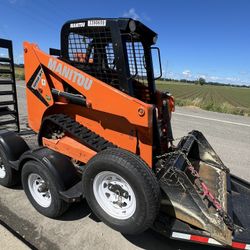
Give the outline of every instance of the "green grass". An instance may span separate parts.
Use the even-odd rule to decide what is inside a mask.
[[[207,110],[241,115],[250,116],[250,89],[246,88],[231,87],[227,86],[200,85],[161,81],[156,81],[157,89],[171,92],[175,98],[177,106],[195,106]]]
[[[15,74],[16,80],[24,80],[24,68],[19,67],[15,67]]]
[[[15,65],[15,76],[16,80],[24,80],[24,68],[22,67],[16,67]],[[1,66],[0,64],[0,69],[8,69],[8,70],[11,68],[9,67],[11,66],[2,64]],[[10,75],[8,74],[0,74],[0,78],[5,79],[10,77]]]

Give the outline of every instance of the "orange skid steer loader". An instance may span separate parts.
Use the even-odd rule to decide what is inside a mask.
[[[128,18],[108,19],[95,18],[69,21],[64,24],[61,31],[61,50],[50,49],[50,55],[41,51],[36,44],[24,42],[24,54],[26,89],[29,126],[38,134],[38,147],[32,150],[20,136],[13,132],[2,131],[0,135],[0,184],[7,186],[14,185],[21,177],[23,188],[32,205],[43,215],[54,218],[59,216],[67,210],[68,204],[85,198],[93,212],[105,223],[114,229],[126,234],[134,234],[142,232],[150,227],[161,233],[173,238],[198,242],[205,244],[219,245],[244,249],[250,249],[250,208],[250,184],[231,174],[200,131],[192,131],[181,139],[178,145],[174,146],[171,124],[171,114],[174,110],[174,98],[167,92],[163,93],[156,90],[153,63],[152,49],[158,53],[160,70],[160,50],[154,46],[157,39],[157,34],[140,22]]]

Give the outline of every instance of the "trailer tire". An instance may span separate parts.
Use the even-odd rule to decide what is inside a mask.
[[[20,179],[20,176],[18,171],[12,168],[8,162],[7,157],[4,152],[0,146],[0,185],[7,187],[11,187],[19,183]]]
[[[28,160],[24,165],[22,169],[22,185],[27,197],[36,210],[42,214],[48,217],[52,218],[56,218],[63,214],[68,208],[70,205],[61,199],[58,190],[61,189],[59,181],[54,177],[49,169],[38,162],[34,160]]]
[[[160,189],[156,177],[146,163],[139,157],[126,150],[115,148],[110,148],[100,152],[91,159],[86,166],[83,175],[83,186],[84,194],[90,207],[99,219],[112,228],[124,234],[137,234],[142,232],[149,228],[153,223],[158,213],[160,204]]]

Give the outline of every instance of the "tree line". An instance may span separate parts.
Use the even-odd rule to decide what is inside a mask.
[[[203,78],[199,78],[196,80],[181,79],[165,78],[161,78],[162,81],[166,81],[180,83],[186,83],[193,84],[206,85],[223,86],[240,87],[246,88],[250,88],[250,85],[245,85],[247,84],[241,85],[237,84],[225,83],[215,82],[207,81]]]

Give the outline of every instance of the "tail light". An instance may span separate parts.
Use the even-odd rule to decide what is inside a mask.
[[[175,111],[175,101],[173,96],[171,95],[169,95],[169,111],[170,113]]]

